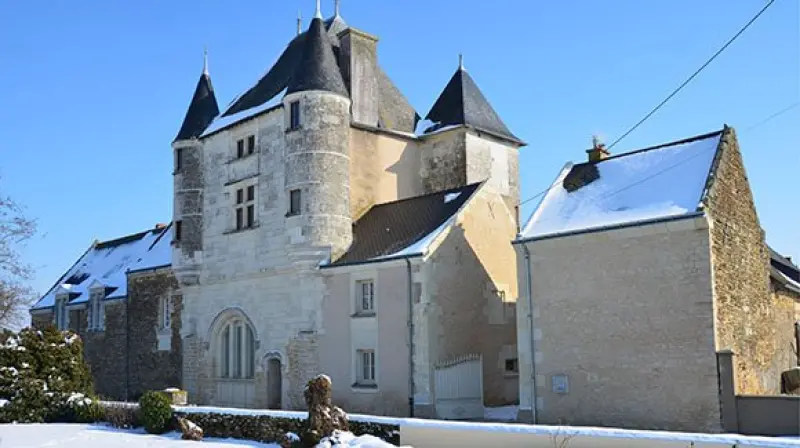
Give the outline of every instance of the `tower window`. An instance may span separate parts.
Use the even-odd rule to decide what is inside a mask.
[[[290,103],[290,130],[294,130],[300,127],[300,107],[299,101],[294,101]]]
[[[175,225],[174,240],[176,241],[180,241],[182,236],[182,221],[178,220],[179,221],[175,221]]]
[[[247,139],[247,151],[248,155],[253,154],[255,150],[255,137],[254,135],[250,135]]]
[[[297,189],[290,191],[290,202],[289,215],[299,215],[301,212],[301,190]]]
[[[237,141],[237,147],[236,158],[240,158],[244,157],[244,139],[240,139],[238,140]]]
[[[177,172],[181,171],[183,163],[183,152],[184,148],[177,148],[175,154],[175,172]]]
[[[236,230],[241,230],[247,228],[251,228],[255,226],[255,186],[251,185],[246,188],[237,189],[236,192],[235,217],[235,222]]]

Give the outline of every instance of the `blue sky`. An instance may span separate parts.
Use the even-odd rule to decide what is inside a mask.
[[[313,14],[314,0],[213,2],[181,1],[97,2],[54,1],[4,2],[0,6],[0,191],[21,202],[40,224],[40,234],[25,248],[25,255],[38,271],[33,286],[43,293],[95,239],[108,239],[143,230],[171,218],[172,160],[170,144],[179,127],[202,66],[203,47],[208,46],[211,74],[219,100],[223,105],[261,76],[294,34],[297,10],[302,10],[305,25]],[[558,1],[394,1],[342,0],[342,15],[349,24],[379,36],[379,60],[387,72],[423,117],[456,68],[459,52],[464,52],[464,64],[510,129],[530,144],[521,151],[522,197],[528,197],[546,188],[566,161],[584,159],[594,133],[611,142],[644,115],[699,66],[763,6],[765,0]],[[737,129],[760,218],[770,244],[800,261],[798,178],[800,163],[800,106],[753,129],[747,129],[800,99],[800,10],[796,0],[779,0],[739,39],[673,100],[612,151],[617,153],[719,129],[726,123]],[[322,0],[326,17],[333,12],[333,0]],[[522,210],[526,218],[536,201]]]

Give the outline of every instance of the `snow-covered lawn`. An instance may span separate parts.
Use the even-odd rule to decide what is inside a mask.
[[[112,447],[135,448],[174,448],[181,447],[192,448],[240,448],[247,447],[270,448],[281,448],[276,443],[266,444],[247,440],[205,438],[201,443],[181,440],[179,433],[174,432],[163,435],[149,435],[142,430],[122,430],[103,425],[61,424],[0,424],[0,447],[27,448],[105,448]],[[392,446],[372,436],[354,437],[348,433],[340,437],[341,446],[368,448],[381,448]],[[326,448],[331,444],[320,444]]]

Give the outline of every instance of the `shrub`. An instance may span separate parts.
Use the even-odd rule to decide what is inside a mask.
[[[139,410],[138,406],[126,405],[116,405],[112,404],[105,407],[104,412],[104,420],[112,426],[117,428],[128,429],[135,428],[141,426],[139,415]]]
[[[74,395],[89,396],[92,392],[91,376],[83,358],[82,344],[78,336],[70,332],[61,332],[52,327],[40,331],[28,328],[16,333],[6,330],[0,333],[0,411],[0,423],[16,421],[21,423],[34,422],[70,421],[70,404],[66,401]]]
[[[169,398],[165,393],[157,391],[149,391],[142,396],[139,402],[141,421],[147,432],[154,434],[162,434],[168,431],[170,428],[173,412]]]
[[[68,406],[70,410],[70,417],[71,422],[80,423],[92,423],[103,420],[104,416],[104,409],[96,398],[87,397],[82,394],[75,394],[67,399]]]

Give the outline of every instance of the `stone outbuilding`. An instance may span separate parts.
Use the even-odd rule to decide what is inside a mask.
[[[613,156],[598,141],[588,152],[589,162],[565,165],[515,241],[520,295],[517,308],[520,373],[520,419],[540,423],[719,432],[721,424],[717,352],[731,349],[735,354],[737,394],[780,394],[781,372],[797,364],[795,327],[798,307],[798,271],[795,265],[768,248],[760,225],[734,130],[726,126],[721,131]]]

